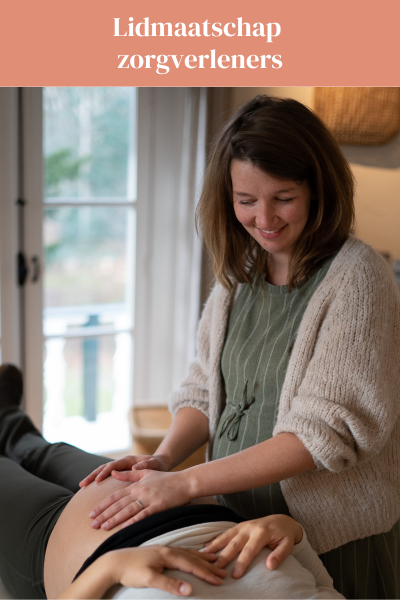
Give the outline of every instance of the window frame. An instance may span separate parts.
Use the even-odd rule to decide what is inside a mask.
[[[134,383],[131,403],[166,404],[168,394],[184,376],[189,361],[195,354],[195,340],[200,308],[201,244],[194,234],[194,213],[205,164],[206,126],[206,88],[138,88],[138,156],[135,319],[135,333],[133,359]],[[18,88],[3,88],[0,93],[0,157],[4,158],[0,167],[0,221],[1,303],[2,341],[3,359],[24,366],[20,343],[18,298],[21,294],[15,275],[15,259],[18,249],[18,225],[16,200],[18,196]],[[25,235],[24,248],[29,266],[33,256],[38,256],[43,265],[42,252],[43,169],[42,160],[42,88],[22,88],[23,106],[23,148],[22,157],[24,188],[21,192],[27,201],[24,210]],[[25,330],[24,408],[40,431],[43,417],[42,282],[33,282],[31,271],[23,290]],[[171,244],[168,267],[172,273],[164,274],[158,262],[164,253],[163,242],[152,246],[154,222],[164,204],[164,188],[174,211],[175,229],[164,240]],[[161,382],[155,394],[153,386],[156,360],[153,352],[158,342],[157,333],[152,332],[152,348],[148,341],[148,323],[156,318],[160,321],[159,308],[166,326]],[[165,293],[160,294],[155,285],[160,275],[164,277]],[[179,270],[184,274],[183,282],[179,278]],[[176,152],[168,152],[170,144]]]

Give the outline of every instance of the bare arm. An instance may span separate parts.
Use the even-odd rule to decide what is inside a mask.
[[[91,514],[93,528],[111,529],[121,523],[127,525],[160,511],[186,504],[197,497],[243,491],[274,483],[315,468],[312,456],[296,435],[289,433],[282,433],[266,441],[228,457],[193,467],[177,473],[164,473],[146,470],[142,471],[112,472],[113,477],[121,481],[132,481],[133,484],[109,496],[97,506]],[[139,499],[145,507],[142,511],[135,501]]]
[[[185,407],[179,410],[176,415],[166,436],[158,448],[155,454],[164,456],[170,465],[169,470],[177,466],[198,449],[207,441],[209,436],[208,421],[207,417],[201,412],[194,408]],[[142,469],[150,468],[143,464]]]
[[[215,554],[209,558],[205,555],[192,550],[159,546],[149,546],[145,548],[128,548],[109,552],[99,558],[90,566],[61,594],[56,598],[63,599],[80,599],[101,598],[112,587],[118,583],[128,587],[139,588],[150,587],[160,589],[181,596],[188,596],[192,590],[191,585],[184,581],[173,578],[163,574],[164,568],[177,569],[192,574],[214,585],[220,585],[226,572],[212,564],[216,558]]]
[[[185,471],[191,495],[194,497],[218,494],[227,494],[252,489],[280,481],[306,471],[312,470],[316,468],[311,455],[296,435],[289,433],[282,433],[270,439],[228,457],[193,467]]]
[[[178,411],[163,441],[153,455],[137,456],[128,456],[121,459],[104,464],[99,467],[79,483],[80,487],[88,486],[95,479],[98,483],[110,476],[112,471],[123,471],[128,469],[137,470],[149,469],[161,471],[170,471],[203,445],[208,440],[208,418],[197,409],[187,407]]]

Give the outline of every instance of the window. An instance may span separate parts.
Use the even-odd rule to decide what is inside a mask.
[[[43,333],[45,343],[43,435],[50,441],[63,440],[97,454],[129,447],[129,428],[126,416],[130,405],[132,369],[136,216],[136,88],[43,88],[44,199],[43,210]]]
[[[131,404],[166,403],[169,392],[179,384],[195,351],[195,335],[199,314],[201,247],[194,231],[194,211],[204,169],[206,115],[206,89],[197,88],[41,88],[0,88],[0,248],[1,276],[1,347],[3,359],[23,366],[25,383],[24,409],[50,441],[66,441],[98,453],[127,452],[130,445],[127,411]],[[15,269],[18,249],[24,253],[28,270],[24,287],[18,287]],[[23,208],[16,206],[17,198],[25,200]]]

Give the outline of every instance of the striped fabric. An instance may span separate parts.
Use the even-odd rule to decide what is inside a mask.
[[[287,367],[299,325],[310,298],[325,275],[334,257],[332,257],[299,288],[288,292],[287,286],[274,286],[264,281],[256,281],[252,291],[248,285],[243,285],[231,313],[227,335],[221,359],[221,368],[225,385],[227,401],[219,422],[213,448],[213,460],[231,455],[270,438],[276,422],[281,391]],[[388,532],[351,542],[319,556],[333,579],[335,588],[347,598],[400,598],[400,521]],[[253,519],[272,514],[290,514],[279,483],[219,497],[220,502],[247,519]]]
[[[303,314],[312,295],[326,273],[334,257],[332,257],[300,287],[289,292],[287,286],[275,286],[261,280],[256,281],[252,291],[249,285],[243,285],[234,305],[230,319],[227,336],[221,359],[221,365],[227,396],[226,406],[221,416],[213,449],[213,459],[229,456],[270,438],[276,422],[281,391],[290,355]],[[230,494],[220,498],[221,502],[245,518],[256,518],[276,513],[290,514],[278,483],[252,490]]]
[[[400,521],[388,532],[353,541],[319,556],[334,581],[334,587],[347,598],[374,599],[400,599]]]

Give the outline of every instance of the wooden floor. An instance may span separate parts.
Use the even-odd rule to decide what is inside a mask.
[[[153,454],[161,442],[167,431],[172,421],[172,417],[166,406],[136,406],[129,412],[129,418],[133,440],[132,454]],[[205,445],[197,451],[180,465],[173,470],[175,471],[185,469],[204,462],[206,445]]]

